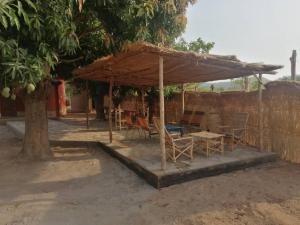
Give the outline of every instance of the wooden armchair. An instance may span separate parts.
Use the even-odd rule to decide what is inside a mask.
[[[223,125],[219,127],[220,131],[226,135],[224,136],[231,139],[231,150],[233,151],[235,148],[237,144],[245,143],[246,135],[246,128],[249,116],[249,114],[247,113],[232,113],[227,119],[226,124]]]
[[[125,115],[125,125],[124,123],[126,131],[125,136],[128,137],[129,137],[129,133],[131,130],[132,136],[136,130],[137,131],[138,131],[139,136],[140,134],[140,127],[139,125],[134,123],[132,120],[131,116],[129,115]]]
[[[181,156],[185,156],[193,160],[193,138],[191,137],[180,137],[179,135],[175,134],[176,135],[172,135],[165,129],[165,140],[167,156],[174,162]],[[154,125],[158,132],[160,132],[160,123],[159,118],[153,118],[153,121]]]
[[[150,126],[148,122],[147,118],[138,117],[137,122],[138,125],[143,133],[144,133],[146,139],[148,133],[148,138],[149,136],[150,140],[153,135],[157,135],[158,134],[157,130],[153,127]]]
[[[198,111],[191,111],[185,110],[183,115],[182,116],[180,120],[180,125],[185,127],[185,129],[189,132],[187,133],[194,132],[198,132],[202,129],[200,127],[204,116],[204,112]]]

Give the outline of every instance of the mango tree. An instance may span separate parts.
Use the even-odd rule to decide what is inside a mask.
[[[25,107],[25,134],[22,152],[26,156],[32,158],[46,158],[52,155],[49,145],[46,102],[49,88],[51,81],[57,77],[70,78],[71,72],[74,68],[88,64],[98,57],[120,51],[126,43],[141,40],[170,45],[183,31],[186,24],[186,9],[189,3],[194,3],[194,0],[149,0],[145,1],[137,0],[78,0],[0,0],[0,86],[2,96],[14,100],[17,94],[23,96]]]

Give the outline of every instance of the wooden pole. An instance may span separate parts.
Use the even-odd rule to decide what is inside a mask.
[[[55,100],[56,104],[56,118],[59,119],[60,119],[60,107],[59,92],[59,84],[55,84],[55,98],[56,102]]]
[[[118,109],[118,115],[119,129],[120,131],[122,128],[122,115],[121,108],[121,104],[119,104]]]
[[[293,50],[293,51],[292,55],[290,59],[291,63],[291,79],[292,81],[296,81],[296,62],[297,54],[296,50]]]
[[[112,109],[112,96],[113,82],[113,78],[111,78],[109,84],[109,115],[108,113],[109,117],[109,140],[111,144],[112,142],[112,111],[111,113]]]
[[[142,88],[141,92],[142,102],[142,115],[144,118],[146,114],[145,105],[145,92]]]
[[[182,109],[181,107],[182,111],[182,117],[184,115],[185,107],[185,93],[184,84],[182,84],[181,89],[181,105]]]
[[[89,92],[88,81],[86,81],[86,126],[88,130],[89,128],[89,124],[90,126],[89,121]]]
[[[164,96],[163,71],[163,57],[161,56],[159,56],[159,85],[160,103],[160,138],[161,156],[161,169],[164,170],[166,169],[166,158],[165,139],[165,124],[164,105]]]
[[[244,83],[245,91],[248,92],[249,92],[249,77],[245,77],[244,79]]]
[[[262,74],[259,74],[259,80],[258,89],[259,87],[258,94],[258,106],[259,122],[259,146],[261,152],[263,149],[263,110],[262,93]]]

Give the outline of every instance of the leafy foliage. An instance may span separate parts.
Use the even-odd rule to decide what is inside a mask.
[[[51,70],[53,71],[58,63],[62,55],[73,55],[79,46],[79,41],[76,34],[76,27],[73,21],[73,7],[70,1],[64,0],[50,0],[46,1],[38,0],[34,1],[28,0],[5,0],[0,2],[0,50],[0,75],[1,73],[0,82],[2,87],[8,86],[17,87],[25,87],[35,85],[44,80],[51,79]]]
[[[36,86],[39,82],[51,79],[58,76],[65,78],[71,78],[71,72],[74,68],[88,64],[99,57],[120,51],[129,43],[140,40],[167,46],[171,46],[175,39],[183,32],[186,25],[186,9],[189,4],[193,4],[196,0],[124,0],[120,1],[114,0],[97,0],[93,1],[73,0],[1,0],[0,5],[0,87],[10,86],[12,90],[20,87],[24,88],[32,84]]]
[[[174,49],[182,51],[190,51],[198,53],[209,53],[212,48],[213,50],[213,48],[215,44],[214,42],[207,42],[203,41],[199,36],[199,38],[195,40],[188,43],[182,38],[179,39],[173,46]]]
[[[287,81],[291,80],[291,76],[285,76],[281,78],[280,79],[280,80]],[[300,81],[300,75],[296,75],[296,81]]]

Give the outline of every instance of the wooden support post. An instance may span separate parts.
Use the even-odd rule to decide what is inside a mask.
[[[249,77],[244,77],[244,83],[245,91],[248,92],[249,92]]]
[[[118,109],[118,119],[119,125],[118,123],[119,127],[120,132],[122,128],[122,115],[121,108],[121,104],[119,104]]]
[[[89,128],[89,124],[90,126],[89,121],[89,92],[88,81],[86,81],[86,126],[88,130]]]
[[[159,86],[160,104],[160,138],[161,156],[161,166],[162,170],[165,170],[166,168],[166,157],[165,138],[165,124],[164,105],[164,86],[163,79],[164,81],[163,68],[163,57],[161,56],[159,56]]]
[[[142,115],[144,118],[146,114],[145,105],[145,92],[142,88],[141,92],[142,104]]]
[[[109,140],[111,144],[112,142],[112,96],[113,82],[113,78],[111,78],[109,84],[109,115],[108,113],[109,117]]]
[[[297,54],[296,50],[293,50],[293,51],[292,55],[290,59],[291,63],[291,79],[292,81],[296,81],[296,62]]]
[[[182,84],[181,89],[181,102],[182,116],[184,115],[185,107],[185,93],[184,84]]]
[[[54,87],[55,87],[55,93],[56,109],[56,119],[60,119],[60,106],[59,91],[59,85],[61,84],[56,83]]]
[[[262,86],[262,74],[259,74],[259,82],[258,86],[259,90],[258,91],[258,106],[259,122],[259,146],[261,152],[263,149],[263,108],[262,93],[263,89],[262,91],[263,84]]]

